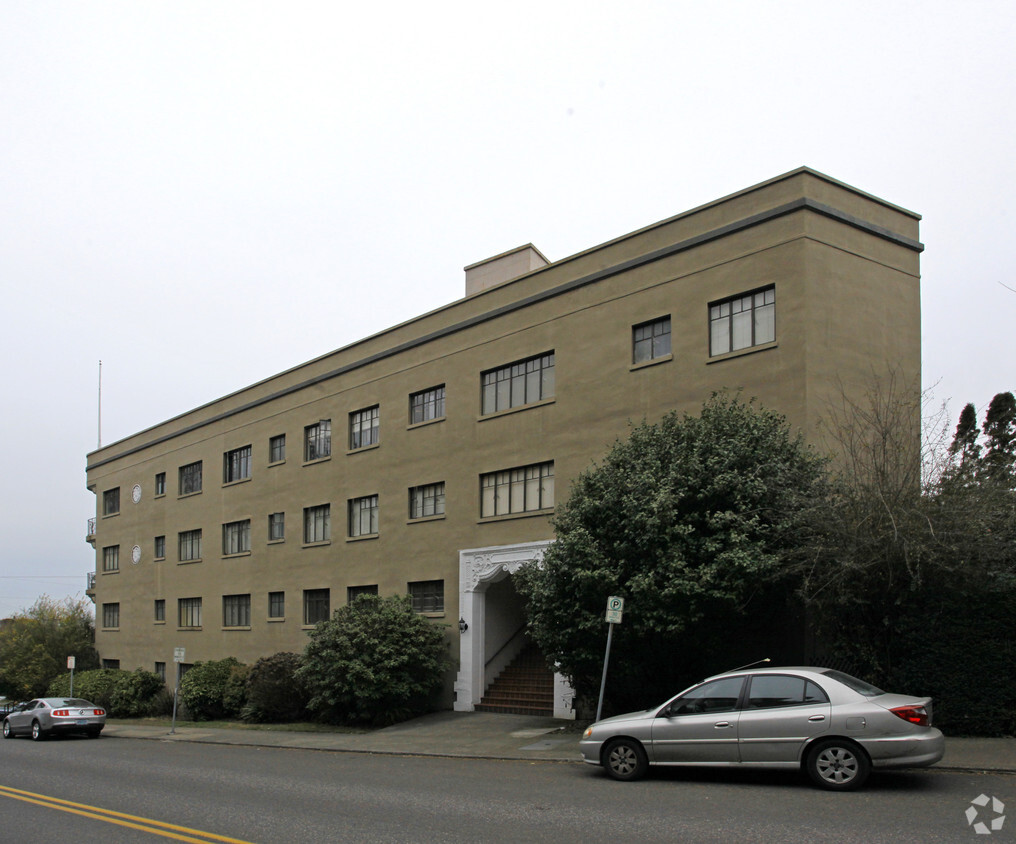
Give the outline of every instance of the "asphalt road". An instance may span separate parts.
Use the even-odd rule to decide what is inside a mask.
[[[1000,800],[1016,816],[1016,776],[924,771],[875,774],[864,791],[837,795],[817,790],[792,773],[666,770],[638,783],[620,784],[607,779],[599,769],[579,764],[390,756],[102,738],[98,741],[68,738],[37,743],[21,739],[0,742],[0,841],[113,844],[167,840],[301,844],[305,842],[554,842],[813,842],[820,841],[909,842],[1016,841],[1015,822],[989,835],[977,835],[965,817],[972,800],[983,794]],[[978,818],[995,819],[990,801]]]

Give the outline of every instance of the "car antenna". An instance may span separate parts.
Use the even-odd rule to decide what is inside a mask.
[[[723,673],[730,673],[734,671],[739,671],[751,667],[765,663],[771,662],[771,659],[767,657],[758,661],[744,665],[734,669],[732,669]]]

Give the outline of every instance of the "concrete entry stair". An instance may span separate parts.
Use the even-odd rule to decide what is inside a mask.
[[[530,644],[493,680],[475,710],[480,711],[524,715],[553,716],[553,671],[547,666],[545,658],[535,645]]]

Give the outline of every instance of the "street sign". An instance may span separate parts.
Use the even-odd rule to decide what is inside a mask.
[[[76,666],[76,656],[67,656],[67,669],[74,669]]]
[[[612,596],[608,598],[605,622],[612,624],[621,623],[624,604],[624,598],[617,596]]]
[[[185,648],[179,647],[174,649],[174,662],[179,663],[184,662],[185,656]]]

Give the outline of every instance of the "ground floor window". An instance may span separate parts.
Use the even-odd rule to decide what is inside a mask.
[[[304,624],[311,625],[328,619],[330,614],[330,593],[328,589],[304,590]]]
[[[439,580],[412,582],[408,584],[408,592],[411,598],[414,611],[421,613],[435,613],[444,611],[444,580]]]
[[[102,605],[102,624],[103,628],[118,628],[120,625],[120,607],[119,603],[106,603]]]

